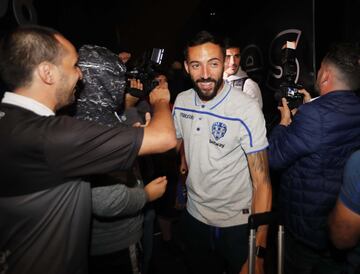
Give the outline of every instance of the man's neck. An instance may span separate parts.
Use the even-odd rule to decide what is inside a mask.
[[[31,99],[36,101],[41,104],[45,106],[54,112],[56,111],[55,105],[53,104],[52,103],[50,99],[50,92],[47,92],[39,93],[37,90],[35,91],[32,89],[19,88],[19,89],[14,90],[14,93]]]

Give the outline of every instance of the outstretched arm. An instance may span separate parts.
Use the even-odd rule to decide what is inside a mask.
[[[142,144],[139,153],[139,155],[154,153],[158,153],[165,152],[175,147],[177,142],[175,134],[175,129],[169,105],[170,97],[169,91],[167,87],[167,83],[163,83],[154,88],[154,90],[150,94],[150,102],[152,106],[153,110],[153,115],[150,124],[144,128],[144,136]]]

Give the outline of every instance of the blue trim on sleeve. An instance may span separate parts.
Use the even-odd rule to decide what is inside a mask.
[[[248,155],[262,151],[267,149],[268,147],[268,145],[260,149],[246,153]]]
[[[223,119],[225,120],[236,121],[240,122],[244,127],[248,133],[249,135],[250,143],[250,147],[253,147],[253,144],[252,135],[249,128],[248,127],[243,120],[242,120],[238,118],[226,117],[222,116],[209,112],[190,109],[179,107],[175,107],[174,109],[174,113],[177,110],[181,110],[190,112],[202,114],[211,116]]]

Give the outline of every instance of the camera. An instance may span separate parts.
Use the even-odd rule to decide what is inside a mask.
[[[298,91],[303,88],[300,84],[295,83],[297,75],[297,70],[295,48],[295,42],[291,42],[287,41],[281,53],[282,54],[281,58],[281,62],[283,70],[283,74],[282,81],[280,87],[281,97],[285,97],[288,102],[288,107],[291,109],[298,108],[303,102],[303,97],[305,96]],[[281,99],[280,104],[281,106]]]
[[[283,96],[281,97],[285,97],[288,103],[289,110],[290,109],[298,108],[302,103],[303,105],[303,99],[304,95],[299,92],[299,88],[300,90],[302,87],[298,85],[296,86],[284,85],[286,86],[280,86],[281,92],[282,90]],[[280,104],[281,106],[281,102],[280,100]]]
[[[130,79],[132,78],[139,79],[143,85],[143,92],[132,88],[128,88],[127,91],[132,95],[140,98],[144,97],[160,83],[155,79],[156,73],[156,67],[161,65],[164,53],[164,49],[160,48],[153,48],[150,55],[148,51],[143,55],[143,59],[140,61],[139,65],[136,65],[126,73],[127,78]]]

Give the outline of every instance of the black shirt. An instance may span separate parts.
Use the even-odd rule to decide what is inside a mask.
[[[77,178],[85,175],[107,173],[116,170],[129,168],[135,160],[141,145],[143,136],[143,128],[110,128],[64,116],[40,116],[28,110],[8,104],[0,104],[0,213],[0,271],[6,268],[8,273],[87,273],[86,261],[91,209],[90,186]]]

